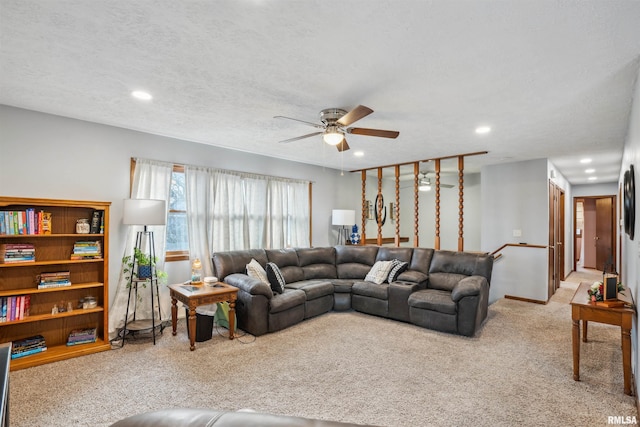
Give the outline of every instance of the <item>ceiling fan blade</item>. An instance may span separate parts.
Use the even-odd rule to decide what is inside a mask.
[[[298,119],[288,117],[284,116],[274,116],[274,118],[280,118],[285,119],[292,120],[306,124],[320,129],[324,129],[326,127],[323,125],[319,124],[305,121]]]
[[[342,152],[350,149],[350,148],[345,138],[343,138],[343,140],[336,146],[339,152]]]
[[[348,126],[353,123],[374,112],[373,110],[363,105],[359,105],[359,106],[350,111],[339,119],[337,123],[342,126]]]
[[[364,128],[357,128],[353,127],[351,128],[347,128],[346,131],[351,134],[356,134],[361,135],[381,137],[388,138],[396,138],[400,135],[398,131],[394,131],[374,129]]]
[[[288,139],[286,140],[278,141],[281,143],[287,143],[303,139],[314,136],[322,134],[324,132],[314,132],[312,133],[297,137]]]

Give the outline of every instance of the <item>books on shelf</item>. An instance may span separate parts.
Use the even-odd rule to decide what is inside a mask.
[[[94,210],[92,216],[90,227],[90,234],[102,234],[104,231],[104,210]]]
[[[101,247],[100,241],[78,241],[74,243],[73,251],[71,255],[71,260],[92,259],[97,259],[102,258]]]
[[[51,234],[51,213],[44,212],[43,210],[36,211],[35,208],[27,208],[26,210],[16,211],[0,211],[0,235],[28,235]]]
[[[60,271],[62,272],[41,273],[37,278],[38,285],[38,289],[44,289],[49,288],[71,286],[70,275],[70,271]]]
[[[97,336],[97,328],[85,328],[83,329],[75,329],[70,332],[67,342],[67,346],[69,346],[88,343],[92,343],[96,342]]]
[[[14,359],[45,351],[47,348],[45,340],[42,335],[37,335],[19,340],[13,341],[12,345],[11,358]]]
[[[5,244],[0,244],[0,263],[35,262],[35,248],[33,244],[27,243],[7,243]]]
[[[21,296],[16,296],[0,297],[0,323],[21,320],[30,315],[31,295],[23,295]]]

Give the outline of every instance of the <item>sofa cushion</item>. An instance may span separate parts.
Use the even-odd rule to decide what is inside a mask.
[[[429,276],[429,281],[428,288],[443,290],[451,292],[454,288],[460,281],[468,276],[462,274],[448,273],[443,273],[439,272],[437,273],[431,273]]]
[[[363,280],[375,262],[378,247],[374,246],[355,246],[350,245],[346,246],[336,246],[336,263],[338,279],[352,279]]]
[[[354,282],[352,289],[352,294],[357,295],[369,297],[382,300],[387,300],[389,293],[389,285],[385,283],[381,284],[376,284],[372,282]]]
[[[408,269],[409,270],[419,271],[428,276],[429,272],[429,267],[431,263],[434,253],[434,249],[428,248],[413,248],[413,251],[411,259]]]
[[[248,276],[258,279],[265,283],[269,283],[269,280],[267,276],[266,270],[260,265],[258,261],[252,258],[250,262],[246,266],[246,272]]]
[[[387,281],[389,283],[395,282],[400,274],[405,271],[408,267],[408,262],[401,261],[395,258],[392,262],[393,264],[388,276]]]
[[[269,299],[270,307],[269,313],[273,314],[277,313],[305,304],[305,294],[303,291],[295,289],[285,289],[283,293],[275,295],[270,301]]]
[[[456,314],[457,310],[456,303],[452,300],[450,292],[432,289],[425,289],[412,293],[408,299],[408,305],[413,308],[428,310],[449,314]]]
[[[280,249],[278,250],[265,250],[265,252],[269,262],[275,263],[279,268],[287,283],[291,283],[297,281],[304,280],[304,275],[302,270],[298,264],[298,256],[295,249]]]
[[[396,281],[410,282],[419,284],[423,288],[425,288],[429,277],[428,275],[422,272],[413,270],[407,270],[401,273],[396,279]]]
[[[335,248],[331,247],[326,248],[303,248],[297,249],[299,264],[303,271],[305,280],[318,279],[333,279],[337,278],[337,272],[335,263],[336,257],[335,252]]]
[[[296,282],[287,284],[285,288],[294,289],[299,289],[304,291],[306,295],[306,300],[308,301],[325,296],[329,295],[333,295],[334,291],[334,287],[330,280],[304,280]]]
[[[249,250],[244,250],[221,252],[212,254],[213,275],[224,281],[224,278],[231,274],[238,273],[246,273],[246,266],[252,259],[256,259],[260,265],[266,265],[267,259],[266,254],[264,249],[253,249]]]
[[[489,283],[490,281],[493,263],[493,257],[488,254],[480,254],[460,252],[438,250],[433,254],[433,258],[429,268],[429,274],[441,272],[444,273],[454,273],[459,275],[470,276],[477,275],[485,277]]]
[[[380,284],[386,281],[393,266],[393,261],[377,261],[373,266],[365,277],[365,281],[369,281],[378,284]]]
[[[405,247],[386,247],[384,246],[379,248],[376,257],[376,261],[391,261],[395,259],[402,261],[407,262],[411,261],[413,250],[413,248]]]
[[[266,273],[273,292],[280,294],[284,292],[286,281],[277,265],[272,262],[268,262],[266,268]]]
[[[334,293],[350,293],[353,285],[354,281],[350,279],[335,279],[331,281],[334,287]]]

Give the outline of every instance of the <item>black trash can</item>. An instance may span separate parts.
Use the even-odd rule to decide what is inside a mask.
[[[196,311],[196,331],[195,342],[203,342],[211,339],[213,333],[214,315],[201,314]],[[188,338],[191,339],[190,332],[188,325],[189,310],[186,307],[185,310],[187,321],[187,326]]]

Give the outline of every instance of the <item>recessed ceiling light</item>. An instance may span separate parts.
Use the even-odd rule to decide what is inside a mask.
[[[362,151],[356,151],[352,154],[354,154],[354,156],[360,157],[364,156],[364,152]]]
[[[138,90],[131,92],[131,96],[132,96],[137,99],[147,101],[152,99],[153,98],[152,95],[147,92]]]
[[[491,131],[491,127],[487,126],[480,126],[476,128],[475,131],[478,134],[486,134],[490,132]]]
[[[598,179],[596,176],[592,176],[587,179],[590,181],[594,181]]]
[[[586,169],[585,172],[585,173],[590,174],[595,172],[595,169],[591,168],[590,169]]]
[[[580,163],[584,164],[588,164],[592,162],[592,159],[590,158],[584,158],[580,160]]]

